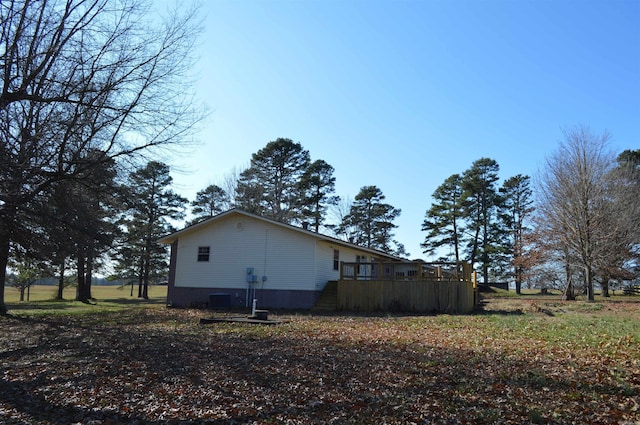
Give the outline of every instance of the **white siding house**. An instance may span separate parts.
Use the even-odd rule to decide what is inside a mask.
[[[223,307],[248,307],[255,296],[259,308],[284,308],[307,309],[313,307],[320,293],[328,281],[340,279],[340,262],[371,261],[377,260],[392,261],[402,260],[375,250],[361,247],[305,229],[285,224],[237,209],[233,209],[163,238],[158,242],[171,245],[171,255],[167,304],[178,306],[207,305]]]

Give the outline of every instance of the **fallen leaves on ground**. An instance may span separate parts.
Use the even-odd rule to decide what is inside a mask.
[[[579,424],[637,423],[640,419],[640,369],[639,334],[599,328],[599,318],[611,313],[608,309],[551,316],[538,312],[530,303],[510,311],[497,310],[466,316],[411,316],[287,315],[288,323],[273,327],[228,323],[199,326],[199,318],[212,316],[208,311],[152,308],[134,308],[110,313],[0,318],[0,422],[11,424],[178,424],[197,423],[220,424],[459,424],[522,423]],[[640,304],[629,303],[612,306],[622,321],[640,319]],[[580,331],[599,338],[562,337],[562,332],[575,326],[588,327]],[[575,323],[568,316],[580,315]]]

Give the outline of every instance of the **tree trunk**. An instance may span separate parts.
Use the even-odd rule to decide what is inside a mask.
[[[86,300],[92,299],[91,289],[92,279],[93,257],[91,253],[87,259],[87,263],[85,269],[85,277],[84,275],[85,288]]]
[[[566,281],[565,300],[575,300],[574,288],[573,288],[571,272],[569,261],[568,249],[565,247],[564,251],[565,255],[565,275]]]
[[[64,281],[65,265],[65,260],[63,259],[60,264],[59,269],[58,288],[56,300],[63,300]]]
[[[604,275],[602,279],[602,296],[607,298],[611,296],[610,295],[609,290],[610,286],[609,284],[610,280],[609,276],[605,275]]]
[[[0,243],[0,315],[6,315],[8,311],[5,302],[5,296],[4,298],[5,291],[6,273],[8,261],[9,253],[9,247],[10,245],[8,235],[3,234]]]
[[[594,293],[593,276],[592,271],[590,266],[587,266],[585,269],[587,289],[588,295],[588,300],[591,301],[595,301]]]
[[[522,279],[522,270],[517,265],[515,268],[515,284],[516,294],[521,295]]]
[[[458,231],[457,226],[456,218],[454,216],[453,221],[453,238],[455,258],[456,264],[460,264],[459,251]]]
[[[478,246],[478,242],[480,231],[480,230],[479,226],[476,230],[474,238],[471,252],[470,259],[469,261],[472,267],[475,267],[476,258],[477,254]]]
[[[86,302],[88,301],[85,285],[85,260],[84,255],[80,254],[77,259],[77,282],[76,299],[77,301]]]
[[[25,297],[24,296],[26,287],[24,286],[22,286],[18,289],[20,289],[20,302],[24,302],[25,301]]]
[[[569,279],[569,281],[567,283],[567,287],[566,287],[564,299],[567,300],[576,300],[573,285],[571,279]]]
[[[142,298],[142,287],[144,276],[144,254],[142,255],[140,259],[140,267],[138,277],[138,298]]]
[[[483,272],[483,284],[488,285],[489,283],[488,272],[489,266],[488,268],[488,263],[483,260],[483,264],[482,268]]]
[[[141,297],[148,300],[148,285],[150,273],[151,253],[151,236],[148,234],[147,238],[145,250],[144,255],[143,270],[142,281],[143,285],[142,290]]]
[[[150,272],[150,252],[148,249],[146,254],[144,268],[143,281],[142,294],[142,298],[146,299],[150,298],[148,296],[148,284]]]
[[[87,301],[92,299],[91,289],[92,277],[92,271],[91,267],[87,267],[85,271],[84,282],[85,280],[85,291]]]
[[[483,227],[482,256],[483,281],[484,285],[488,285],[489,281],[488,275],[489,263],[487,251],[488,239],[488,214],[485,208],[483,213],[484,219]]]

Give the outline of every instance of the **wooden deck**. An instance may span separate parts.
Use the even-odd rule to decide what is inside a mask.
[[[341,278],[338,283],[337,300],[337,309],[356,311],[391,311],[425,313],[435,312],[458,313],[469,313],[474,309],[477,301],[477,282],[471,266],[467,264],[408,262],[389,263],[385,262],[373,262],[369,263],[341,263]]]
[[[472,282],[474,277],[473,271],[470,265],[466,263],[436,263],[414,262],[342,262],[340,270],[340,280],[411,280],[434,281],[465,281]]]

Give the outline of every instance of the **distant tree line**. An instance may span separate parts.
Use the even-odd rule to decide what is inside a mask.
[[[597,135],[585,127],[579,127],[565,132],[565,138],[555,153],[548,157],[534,191],[529,176],[518,175],[508,178],[499,186],[499,166],[495,160],[483,158],[476,161],[464,173],[451,175],[434,191],[432,205],[426,212],[422,228],[427,233],[422,246],[425,254],[438,255],[441,261],[468,262],[476,266],[484,283],[503,280],[515,283],[516,292],[520,294],[523,284],[563,289],[566,299],[573,299],[579,291],[594,300],[594,283],[599,283],[604,295],[609,296],[610,283],[637,279],[640,271],[640,150],[628,150],[616,155],[607,150],[608,134]]]

